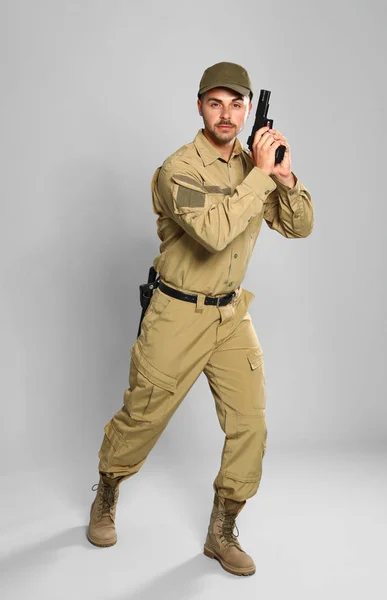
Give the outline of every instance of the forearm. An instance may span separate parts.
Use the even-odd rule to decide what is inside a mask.
[[[312,232],[314,221],[314,214],[311,196],[307,189],[301,184],[296,176],[292,172],[291,177],[286,178],[287,183],[275,176],[271,176],[277,185],[277,189],[271,194],[265,206],[265,210],[264,217],[269,227],[277,231],[282,235],[289,238],[295,238],[306,237]]]
[[[231,195],[224,195],[219,202],[219,193],[214,193],[199,181],[194,171],[183,174],[175,173],[168,173],[165,169],[160,172],[158,180],[157,190],[168,214],[190,235],[200,243],[210,252],[217,252],[222,250],[238,236],[245,229],[252,218],[263,212],[265,202],[268,196],[275,188],[275,184],[271,178],[257,169],[253,169]]]

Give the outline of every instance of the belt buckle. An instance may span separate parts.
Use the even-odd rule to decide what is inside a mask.
[[[220,298],[219,296],[216,300],[216,306],[219,307],[220,305],[221,296]]]

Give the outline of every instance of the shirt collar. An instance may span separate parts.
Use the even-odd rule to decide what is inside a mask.
[[[216,160],[221,158],[220,154],[216,149],[207,139],[203,133],[203,129],[200,129],[197,134],[193,142],[203,162],[203,166],[207,166],[212,163]],[[233,151],[231,157],[238,155],[244,150],[238,138],[236,138]]]

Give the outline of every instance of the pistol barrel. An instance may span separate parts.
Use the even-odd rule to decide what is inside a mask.
[[[264,117],[266,117],[268,112],[270,95],[272,93],[268,90],[261,89],[260,94],[258,105],[260,109],[258,113],[259,114]]]

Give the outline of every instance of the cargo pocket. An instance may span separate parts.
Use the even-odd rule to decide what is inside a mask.
[[[252,377],[252,384],[250,388],[252,396],[252,407],[261,409],[266,407],[266,385],[264,369],[264,356],[261,347],[256,347],[247,351],[247,357]]]
[[[177,387],[177,378],[164,373],[158,369],[148,361],[141,351],[138,343],[135,343],[131,350],[131,356],[132,360],[130,378],[130,389],[126,391],[125,404],[132,419],[146,422],[163,420],[169,413],[173,406],[171,401],[174,393]]]
[[[263,365],[263,353],[261,348],[253,348],[247,352],[247,357],[250,364],[251,370],[254,370],[262,365]]]

